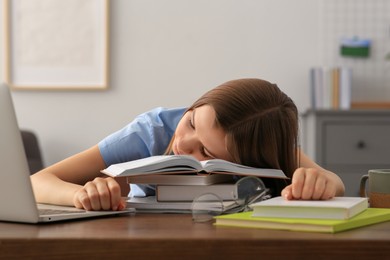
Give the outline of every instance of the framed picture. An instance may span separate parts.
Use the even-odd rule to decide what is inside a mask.
[[[4,78],[11,88],[18,89],[28,89],[83,90],[104,89],[108,88],[109,38],[109,0],[4,0],[5,36],[5,65]]]

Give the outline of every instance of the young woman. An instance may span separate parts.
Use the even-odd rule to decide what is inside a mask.
[[[90,210],[122,210],[125,204],[121,197],[128,195],[130,188],[124,179],[115,179],[103,176],[99,171],[112,164],[168,153],[192,155],[199,160],[218,158],[254,167],[282,169],[291,179],[290,183],[274,179],[262,179],[274,195],[281,195],[287,199],[327,199],[344,194],[344,185],[340,178],[335,174],[322,168],[306,156],[298,146],[298,111],[292,100],[275,85],[260,79],[240,79],[227,82],[207,92],[188,108],[169,109],[157,108],[139,116],[127,126],[107,137],[91,148],[53,165],[35,174],[31,177],[36,198],[38,202],[73,206]],[[152,187],[131,185],[131,195],[142,196],[152,195],[154,191]]]

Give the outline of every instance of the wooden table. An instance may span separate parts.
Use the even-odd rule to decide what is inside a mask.
[[[63,259],[159,259],[163,258],[178,259],[196,259],[200,260],[209,259],[339,259],[343,257],[347,259],[390,259],[390,222],[387,222],[335,234],[310,233],[254,229],[219,227],[214,226],[210,223],[193,223],[190,215],[170,214],[135,214],[125,216],[36,225],[0,222],[0,259]]]

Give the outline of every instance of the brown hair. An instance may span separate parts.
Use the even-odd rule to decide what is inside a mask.
[[[216,123],[225,131],[227,138],[227,149],[233,159],[233,162],[255,167],[281,169],[287,176],[291,177],[298,164],[298,115],[297,108],[293,101],[275,85],[265,80],[250,78],[229,81],[209,91],[199,98],[188,110],[192,110],[203,105],[209,105],[213,107],[216,113]],[[274,185],[275,189],[274,192],[279,192],[287,183],[275,181]]]

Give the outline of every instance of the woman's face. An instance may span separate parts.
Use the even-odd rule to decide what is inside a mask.
[[[226,148],[226,134],[221,128],[216,125],[215,120],[215,112],[214,108],[208,105],[204,105],[187,112],[180,121],[176,129],[174,141],[172,147],[174,154],[179,155],[191,155],[199,160],[205,160],[217,158],[231,161],[231,158]]]

